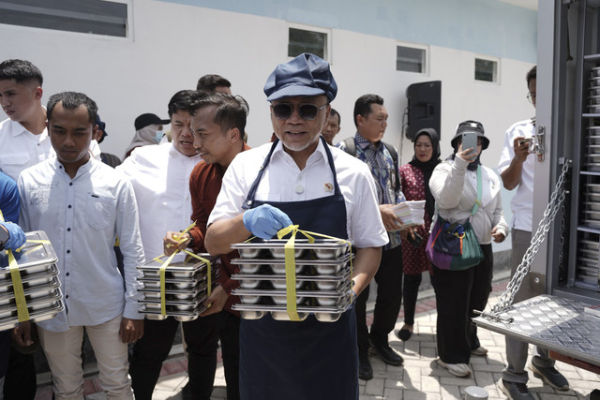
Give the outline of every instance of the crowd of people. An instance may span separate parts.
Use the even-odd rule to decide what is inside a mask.
[[[18,249],[25,241],[24,231],[45,230],[56,252],[65,309],[50,321],[20,323],[13,331],[0,332],[0,373],[5,399],[32,399],[35,394],[35,371],[30,350],[39,344],[49,362],[55,399],[83,399],[83,379],[81,344],[85,330],[97,359],[100,384],[110,399],[151,399],[163,362],[169,354],[179,323],[172,316],[162,320],[144,319],[137,305],[136,266],[159,255],[186,248],[221,256],[218,285],[205,302],[208,308],[198,319],[181,323],[187,351],[189,380],[182,393],[184,399],[209,399],[212,392],[220,341],[229,399],[358,399],[358,381],[374,378],[369,358],[376,355],[389,365],[401,366],[405,360],[388,343],[404,300],[404,324],[394,335],[407,342],[415,332],[415,304],[423,273],[430,273],[438,306],[437,337],[439,365],[458,377],[470,376],[469,357],[487,355],[471,320],[474,310],[484,310],[490,293],[493,271],[492,240],[499,243],[509,235],[500,200],[500,188],[518,189],[512,203],[514,218],[512,225],[513,265],[518,265],[531,235],[534,156],[529,151],[533,120],[517,123],[507,131],[498,174],[480,163],[480,153],[490,145],[482,124],[474,120],[460,123],[452,140],[453,155],[441,161],[439,132],[427,127],[414,135],[414,157],[403,166],[393,145],[383,142],[388,116],[383,97],[369,93],[356,99],[353,114],[356,135],[333,146],[340,129],[341,115],[331,107],[338,88],[327,62],[307,52],[274,68],[263,88],[270,105],[273,141],[250,149],[245,128],[249,108],[243,97],[231,95],[231,82],[218,75],[204,75],[193,90],[178,90],[168,102],[168,120],[147,112],[135,118],[135,134],[122,159],[99,149],[107,128],[98,115],[98,105],[84,93],[64,92],[51,95],[45,108],[42,104],[42,72],[29,61],[8,59],[0,64],[0,102],[8,118],[0,123],[0,242],[5,249]],[[289,225],[351,241],[355,252],[349,309],[334,323],[320,323],[312,316],[301,322],[281,322],[266,316],[257,320],[245,320],[231,307],[240,300],[232,294],[238,283],[230,277],[239,270],[230,261],[238,255],[229,247],[252,236],[268,239]],[[525,343],[507,339],[507,365],[500,388],[512,399],[528,399]],[[449,231],[457,232],[476,246],[476,262],[446,265],[428,251]],[[555,388],[567,389],[569,385],[542,348],[530,368]],[[406,226],[393,207],[402,201],[424,201],[424,226]],[[378,283],[371,330],[365,317],[371,279]],[[528,89],[535,106],[536,67],[527,74]],[[197,224],[188,232],[180,233],[193,220]],[[467,147],[467,133],[477,138]]]

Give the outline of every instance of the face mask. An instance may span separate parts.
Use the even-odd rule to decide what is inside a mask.
[[[164,135],[164,132],[160,130],[157,130],[155,134],[155,139],[156,143],[160,143]]]

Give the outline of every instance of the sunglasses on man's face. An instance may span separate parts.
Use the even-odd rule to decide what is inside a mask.
[[[290,103],[279,103],[277,104],[271,105],[272,113],[279,119],[286,119],[290,118],[295,108],[297,108],[298,113],[300,117],[304,120],[314,120],[316,117],[319,111],[327,106],[327,104],[320,106],[313,104],[307,103],[295,105]]]

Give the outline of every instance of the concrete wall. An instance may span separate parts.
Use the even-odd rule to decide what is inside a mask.
[[[52,93],[65,90],[83,91],[96,100],[109,135],[102,145],[103,150],[121,155],[134,134],[133,119],[142,112],[153,112],[166,118],[168,100],[177,90],[194,88],[198,77],[207,73],[218,73],[233,81],[233,93],[245,96],[251,107],[248,123],[249,143],[255,146],[268,140],[271,134],[268,106],[262,90],[265,80],[276,64],[287,60],[288,28],[292,22],[327,30],[331,36],[330,62],[339,87],[338,97],[333,104],[342,114],[342,131],[336,140],[354,135],[352,112],[354,100],[363,93],[374,92],[383,96],[390,116],[386,140],[401,148],[402,162],[408,162],[412,156],[412,144],[400,136],[403,113],[407,104],[405,93],[407,86],[417,81],[442,80],[442,152],[444,157],[450,153],[449,141],[457,124],[464,119],[480,119],[491,139],[491,145],[481,158],[486,165],[496,166],[502,145],[503,133],[514,121],[531,117],[534,111],[526,99],[525,75],[535,61],[536,27],[536,11],[493,0],[397,0],[302,2],[302,8],[289,2],[260,0],[250,2],[194,0],[117,0],[129,4],[129,36],[125,39],[0,24],[0,59],[17,58],[29,59],[41,68],[45,76],[44,103]],[[427,49],[427,73],[419,74],[395,71],[396,47],[415,44]],[[476,56],[496,58],[499,62],[498,83],[474,81],[474,60]]]

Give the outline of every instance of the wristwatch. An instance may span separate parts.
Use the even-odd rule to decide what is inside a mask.
[[[0,250],[2,250],[4,249],[4,245],[8,240],[10,236],[8,231],[4,226],[0,225]]]

